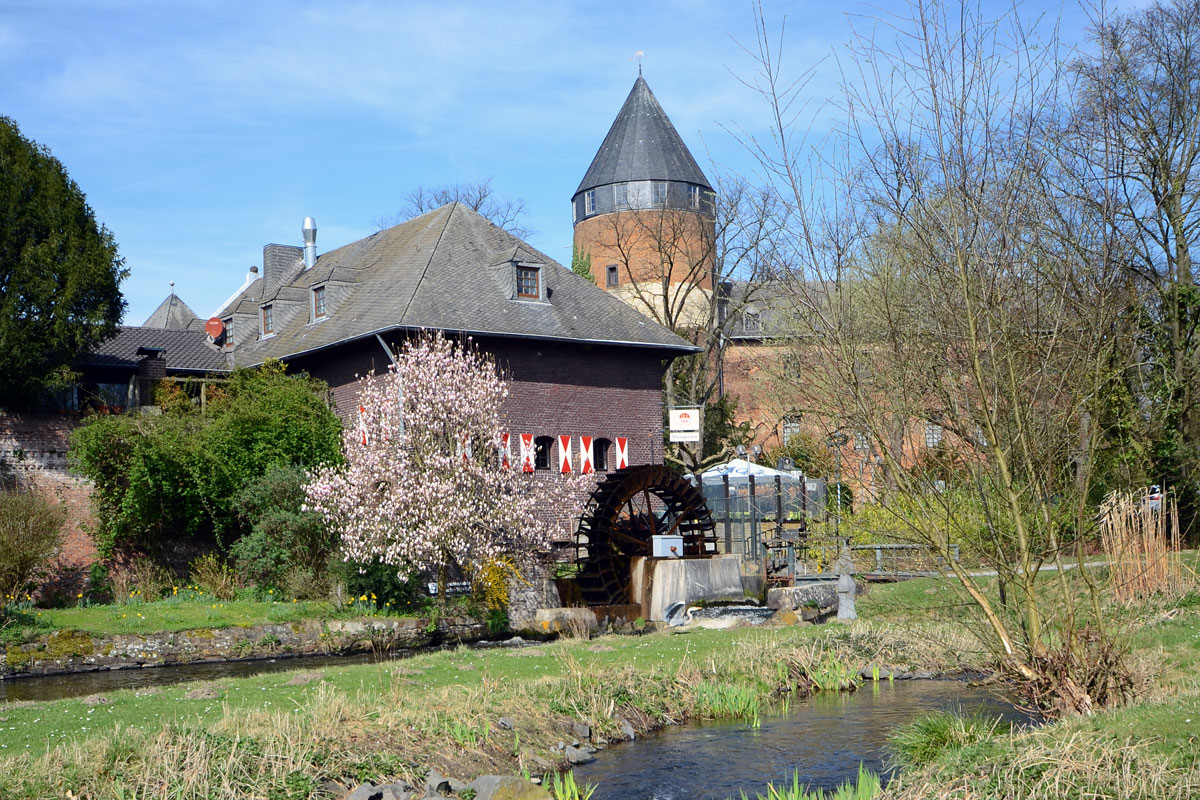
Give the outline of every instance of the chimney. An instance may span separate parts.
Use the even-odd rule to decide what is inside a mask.
[[[302,231],[304,242],[304,263],[305,269],[310,269],[315,265],[317,257],[316,246],[316,236],[317,230],[315,220],[311,217],[305,217],[303,222]]]

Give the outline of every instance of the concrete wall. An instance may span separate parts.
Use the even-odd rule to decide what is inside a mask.
[[[740,569],[740,557],[735,555],[707,558],[667,559],[643,557],[634,557],[632,565],[632,585],[633,601],[641,605],[643,618],[652,621],[665,621],[665,610],[676,601],[686,604],[704,601],[744,600]]]

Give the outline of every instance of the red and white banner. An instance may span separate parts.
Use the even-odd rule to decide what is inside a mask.
[[[624,469],[628,467],[628,442],[627,438],[619,437],[616,440],[617,450],[616,469]]]
[[[501,467],[506,469],[510,467],[509,455],[510,451],[509,445],[510,435],[509,433],[501,433],[500,452],[500,457]]]
[[[535,451],[533,434],[523,434],[520,434],[520,456],[523,472],[530,473],[534,472],[534,453]]]
[[[559,435],[558,439],[560,454],[561,473],[568,473],[572,472],[571,461],[571,441],[572,437],[568,435]]]
[[[580,472],[583,474],[589,474],[593,472],[593,437],[587,436],[580,436]]]
[[[370,436],[366,422],[366,408],[360,405],[358,410],[359,412],[359,436],[360,442],[364,447],[370,443]]]

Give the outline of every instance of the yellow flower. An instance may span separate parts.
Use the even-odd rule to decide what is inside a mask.
[[[78,593],[77,595],[77,599],[81,599],[83,597],[83,593]]]

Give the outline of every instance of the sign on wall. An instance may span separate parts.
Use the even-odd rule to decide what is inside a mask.
[[[698,407],[677,407],[669,410],[669,442],[674,443],[695,443],[700,441],[702,409]]]

